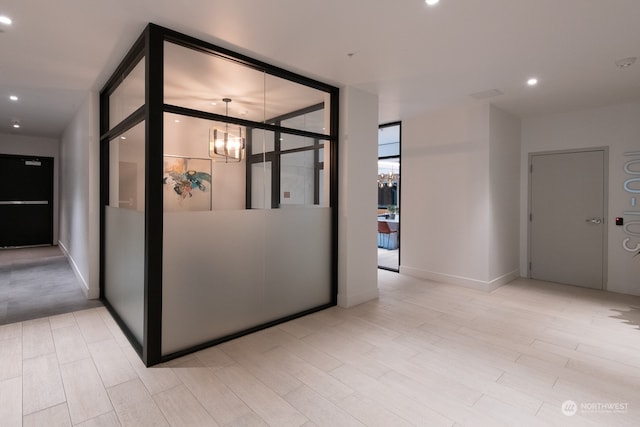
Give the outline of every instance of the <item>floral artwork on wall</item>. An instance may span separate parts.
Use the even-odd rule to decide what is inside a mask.
[[[164,211],[206,211],[211,210],[211,159],[197,158],[191,158],[175,156],[164,156],[164,173],[163,177],[164,191]]]

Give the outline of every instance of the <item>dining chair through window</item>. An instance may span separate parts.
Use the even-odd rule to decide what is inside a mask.
[[[378,221],[378,231],[379,235],[386,236],[386,244],[382,243],[382,247],[387,248],[389,248],[390,238],[393,233],[397,233],[397,231],[395,230],[391,230],[391,229],[386,221]]]

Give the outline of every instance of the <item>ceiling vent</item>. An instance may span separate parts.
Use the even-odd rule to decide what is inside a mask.
[[[616,66],[620,68],[627,68],[634,64],[636,62],[637,58],[638,57],[628,57],[626,58],[620,59],[616,61],[615,62]]]
[[[497,89],[489,89],[491,90],[487,90],[470,94],[471,97],[478,100],[482,100],[491,98],[499,96],[504,94],[503,92]]]

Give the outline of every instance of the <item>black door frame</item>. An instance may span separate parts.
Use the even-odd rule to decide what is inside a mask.
[[[1,200],[0,204],[5,205],[37,205],[46,204],[40,202],[45,202],[48,206],[48,219],[47,242],[28,244],[7,245],[2,247],[9,247],[13,248],[26,247],[49,246],[54,244],[54,199],[55,161],[54,157],[42,156],[7,154],[0,154],[0,158],[36,162],[41,163],[46,162],[50,168],[46,191],[47,195],[46,200]]]
[[[402,121],[397,121],[383,124],[378,126],[379,130],[384,128],[398,126],[399,128],[399,140],[398,142],[399,146],[398,155],[378,157],[378,160],[393,159],[398,158],[400,166],[402,162]],[[398,232],[397,236],[398,242],[398,268],[396,269],[388,267],[378,265],[378,269],[380,269],[395,272],[399,272],[400,268],[401,252],[401,220],[398,226]],[[401,197],[402,189],[402,185],[400,184],[402,173],[400,172],[398,195],[398,211],[402,212],[401,211],[402,195]]]

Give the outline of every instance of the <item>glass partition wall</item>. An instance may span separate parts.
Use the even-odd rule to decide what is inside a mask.
[[[101,297],[147,365],[152,365],[216,343],[337,304],[337,181],[338,89],[150,23],[101,93]]]

